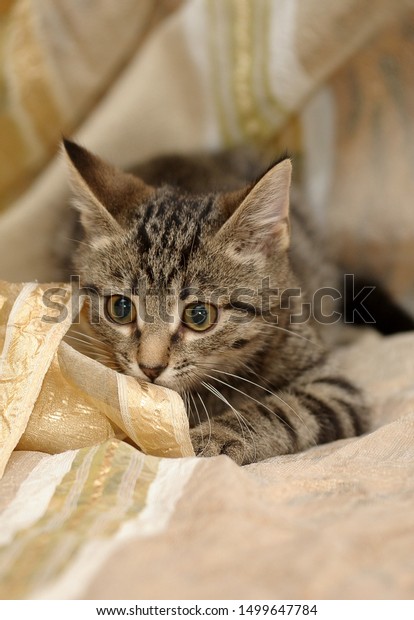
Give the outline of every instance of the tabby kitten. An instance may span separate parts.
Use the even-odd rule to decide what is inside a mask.
[[[110,349],[120,371],[144,381],[171,388],[182,395],[189,413],[191,437],[196,453],[205,456],[226,454],[241,465],[277,455],[304,450],[317,444],[359,434],[367,430],[367,414],[360,391],[331,367],[314,318],[300,319],[308,294],[319,286],[318,278],[326,269],[317,258],[318,253],[307,233],[308,224],[295,210],[291,215],[293,234],[291,239],[289,217],[290,162],[287,158],[272,166],[255,184],[244,181],[253,168],[242,170],[244,163],[221,155],[214,158],[163,158],[141,167],[137,176],[121,172],[73,142],[63,142],[70,168],[75,208],[79,209],[84,238],[76,248],[73,264],[83,286],[91,292],[91,320],[98,337]]]

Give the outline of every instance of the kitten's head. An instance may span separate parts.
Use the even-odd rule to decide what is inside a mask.
[[[292,283],[287,253],[289,242],[288,208],[291,165],[287,159],[271,168],[256,184],[235,192],[194,196],[166,186],[154,189],[138,178],[120,171],[73,143],[65,141],[72,182],[74,206],[79,210],[84,236],[77,248],[73,263],[83,286],[90,290],[92,324],[99,337],[112,351],[120,370],[141,380],[172,388],[181,393],[200,388],[213,372],[244,374],[247,368],[263,357],[269,346],[278,346],[274,315],[279,309],[277,296],[268,291],[269,287],[287,288]]]

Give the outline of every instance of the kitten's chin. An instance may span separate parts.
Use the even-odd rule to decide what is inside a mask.
[[[177,392],[180,392],[176,383],[170,380],[165,380],[161,377],[154,381],[154,384],[160,387],[171,389]]]

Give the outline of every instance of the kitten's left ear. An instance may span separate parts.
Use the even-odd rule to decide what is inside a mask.
[[[229,249],[237,254],[250,254],[259,252],[270,256],[275,250],[282,251],[289,247],[289,195],[292,165],[288,158],[270,168],[250,190],[230,217],[218,232],[218,238],[225,243]]]

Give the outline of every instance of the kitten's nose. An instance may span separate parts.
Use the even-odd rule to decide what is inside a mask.
[[[157,377],[161,374],[166,367],[166,365],[152,366],[152,367],[139,364],[139,366],[142,372],[153,382],[154,382]]]

